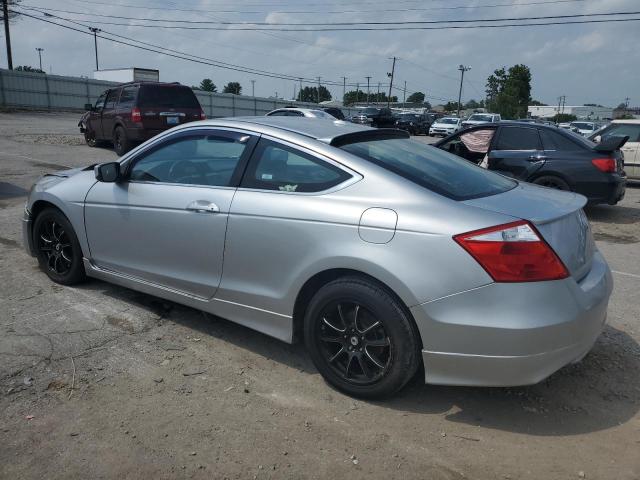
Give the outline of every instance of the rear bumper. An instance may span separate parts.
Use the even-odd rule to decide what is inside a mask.
[[[536,384],[569,363],[580,360],[591,348],[601,332],[605,322],[608,302],[613,286],[610,270],[601,254],[595,252],[592,268],[588,275],[579,283],[571,278],[557,281],[511,284],[495,283],[416,306],[411,309],[423,340],[423,355],[426,382],[435,384],[481,386],[511,386]]]
[[[588,198],[590,204],[604,204],[615,205],[625,197],[627,177],[619,174],[607,174],[604,181],[584,183],[576,185],[575,190]]]

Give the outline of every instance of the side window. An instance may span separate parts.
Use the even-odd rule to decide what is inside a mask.
[[[233,175],[244,154],[250,139],[249,135],[233,134],[223,132],[183,137],[172,141],[170,140],[136,160],[129,173],[130,181],[146,181],[207,186],[230,186]]]
[[[494,150],[538,150],[541,148],[537,129],[533,128],[511,127],[503,127],[500,132]]]
[[[640,141],[640,124],[613,124],[610,130],[604,132],[604,136],[629,136],[629,142],[636,142]]]
[[[540,129],[540,133],[543,145],[543,149],[549,151],[569,151],[582,150],[575,142],[561,134],[547,129]]]
[[[261,140],[251,163],[245,175],[242,183],[244,187],[279,191],[298,192],[319,192],[330,188],[341,183],[350,177],[346,172],[330,164],[303,152],[281,144],[266,140]]]
[[[128,109],[132,108],[136,97],[138,88],[133,86],[131,87],[127,87],[123,88],[120,97],[118,104],[119,108],[124,109]]]
[[[110,90],[108,93],[107,99],[106,100],[105,109],[111,109],[115,108],[116,101],[118,97],[119,89],[115,89],[117,90]]]
[[[292,110],[291,111],[287,111],[286,114],[288,116],[295,116],[300,117],[304,116],[303,112]]]
[[[94,109],[97,111],[101,110],[104,106],[106,97],[106,93],[103,93],[96,101]]]
[[[269,114],[268,116],[287,116],[287,112],[286,111],[278,110],[279,111],[275,111]]]

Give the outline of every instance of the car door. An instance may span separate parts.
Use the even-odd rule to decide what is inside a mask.
[[[116,183],[97,182],[88,193],[85,202],[85,226],[92,263],[102,269],[201,298],[212,298],[221,279],[225,237],[230,206],[243,169],[257,139],[243,132],[231,130],[194,128],[168,136],[122,163],[122,180]]]
[[[87,126],[94,134],[98,138],[102,138],[101,119],[102,113],[105,103],[106,98],[108,93],[108,91],[100,95],[96,101],[95,105],[89,113],[89,117],[87,122]]]
[[[121,89],[117,88],[109,91],[101,115],[101,129],[102,139],[111,140],[113,131],[118,97]]]
[[[502,126],[498,130],[492,144],[488,159],[488,168],[508,176],[522,180],[526,180],[544,164],[545,158],[542,148],[537,128],[526,126]]]

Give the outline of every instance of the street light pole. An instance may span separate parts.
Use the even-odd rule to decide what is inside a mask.
[[[370,81],[371,77],[369,76],[364,77],[367,79],[367,105],[369,105],[370,101]]]
[[[403,100],[403,108],[407,105],[404,105],[406,102],[406,85],[407,83],[405,79],[404,84]]]
[[[255,80],[251,80],[252,86],[252,96],[255,97],[255,82],[256,82]]]
[[[94,41],[95,55],[96,71],[100,70],[99,69],[98,55],[97,42],[97,33],[102,31],[101,30],[101,29],[94,27],[89,27],[89,29],[94,35]]]
[[[319,75],[318,79],[318,83],[317,98],[317,102],[319,105],[320,101],[320,90],[321,82],[321,78]]]
[[[463,84],[464,74],[467,71],[471,70],[471,66],[469,66],[459,65],[458,70],[461,71],[461,78],[459,91],[459,95],[457,109],[457,117],[460,117],[461,103],[461,97]]]
[[[12,55],[10,35],[9,24],[8,0],[2,0],[3,4],[3,14],[5,34],[7,55],[8,70],[13,70]]]
[[[44,49],[39,47],[36,47],[36,51],[38,52],[39,58],[39,68],[42,72],[42,61],[41,52],[45,50]]]
[[[346,81],[347,77],[342,77],[343,79],[343,104],[344,104],[346,93]]]
[[[390,108],[391,95],[393,83],[394,74],[395,70],[396,57],[394,55],[393,60],[392,69],[391,73],[386,74],[390,77],[390,80],[389,91],[388,98],[387,107]]]

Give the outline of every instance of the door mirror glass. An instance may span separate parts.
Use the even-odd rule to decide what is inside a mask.
[[[98,165],[94,168],[95,176],[98,181],[105,182],[117,182],[120,177],[120,164],[117,162],[111,162]]]

